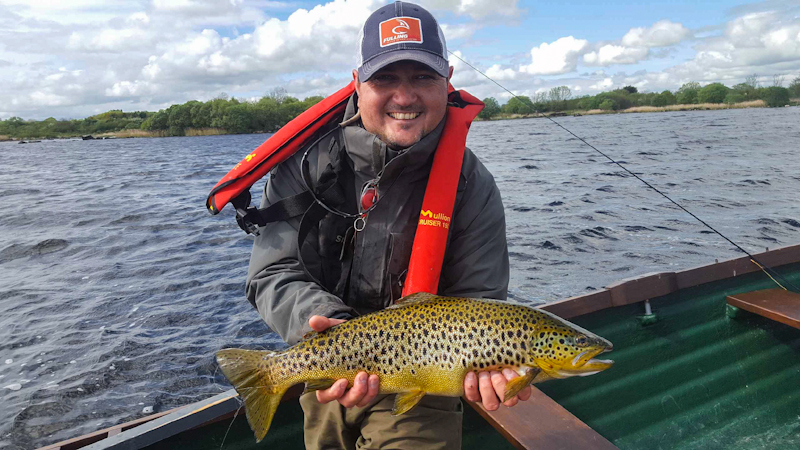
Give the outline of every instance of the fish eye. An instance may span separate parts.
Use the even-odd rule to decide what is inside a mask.
[[[586,336],[578,336],[575,340],[575,344],[581,347],[585,346],[588,344],[588,340]]]

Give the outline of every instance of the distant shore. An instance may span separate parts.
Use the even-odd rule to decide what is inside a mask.
[[[731,104],[717,103],[687,104],[670,105],[662,107],[646,106],[640,106],[619,110],[605,110],[601,109],[581,110],[573,110],[544,113],[524,114],[505,114],[501,113],[494,116],[490,119],[475,119],[478,121],[489,121],[547,117],[576,116],[607,114],[636,113],[670,112],[675,111],[699,111],[756,108],[767,108],[767,104],[762,100],[751,101]],[[793,99],[789,107],[800,106],[800,99]]]
[[[477,118],[476,121],[489,121],[550,117],[596,115],[601,114],[644,113],[682,111],[700,111],[734,109],[761,108],[767,107],[766,103],[762,100],[751,101],[731,104],[717,103],[687,104],[670,105],[662,107],[646,106],[640,106],[619,110],[605,110],[601,109],[560,111],[548,113],[522,114],[507,114],[501,113],[494,116],[490,119]],[[130,129],[112,132],[108,132],[92,135],[92,139],[108,139],[145,138],[166,137],[166,131],[150,131],[134,129]],[[202,136],[235,134],[221,128],[185,128],[185,136]],[[9,141],[32,141],[62,139],[78,139],[83,137],[79,135],[71,136],[62,136],[54,138],[14,138],[4,135],[0,135],[0,142]],[[793,99],[788,107],[800,106],[800,99]]]

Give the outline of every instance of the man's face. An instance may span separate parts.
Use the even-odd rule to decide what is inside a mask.
[[[365,129],[374,134],[393,149],[403,149],[411,146],[433,130],[444,117],[446,111],[448,78],[443,78],[426,65],[412,61],[398,61],[387,66],[376,73],[367,81],[362,83],[358,82],[358,71],[353,71],[361,119]],[[448,74],[452,76],[453,67]]]

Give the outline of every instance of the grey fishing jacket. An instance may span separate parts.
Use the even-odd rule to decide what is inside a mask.
[[[309,329],[308,320],[312,315],[347,318],[385,308],[400,296],[435,149],[444,126],[444,119],[436,129],[405,150],[395,151],[356,123],[337,130],[311,148],[307,157],[312,181],[317,179],[330,162],[332,152],[340,151],[353,173],[342,187],[354,209],[366,181],[378,179],[378,201],[375,208],[367,215],[364,231],[354,232],[350,218],[341,228],[320,226],[312,230],[300,248],[297,237],[301,219],[268,223],[255,238],[246,284],[246,295],[270,328],[276,332],[290,345],[296,344]],[[499,191],[492,176],[468,147],[465,152],[439,286],[440,295],[506,299],[509,268],[504,211]],[[272,170],[262,198],[262,208],[306,190],[301,173],[302,150]],[[346,108],[345,119],[356,115],[355,93]],[[325,270],[333,264],[338,271]]]

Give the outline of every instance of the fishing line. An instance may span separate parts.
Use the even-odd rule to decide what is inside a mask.
[[[773,269],[759,261],[750,253],[717,230],[709,224],[691,212],[645,180],[586,141],[550,117],[540,113],[529,99],[528,102],[536,113],[548,119],[562,129],[594,150],[629,174],[637,179],[672,203],[731,244],[749,257],[751,262],[761,269],[766,275],[780,287],[785,290],[790,290],[775,279],[776,277],[782,280],[784,284],[788,285],[796,292],[800,292],[800,289]],[[453,52],[447,51],[468,66],[488,79],[507,92],[513,97],[525,103],[525,101]]]

